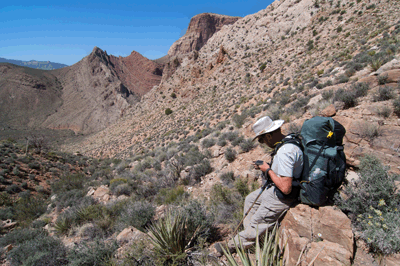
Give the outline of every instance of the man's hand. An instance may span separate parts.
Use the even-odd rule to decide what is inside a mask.
[[[270,168],[270,164],[269,164],[264,161],[262,165],[259,165],[254,162],[253,164],[255,168],[255,169],[260,170],[264,172],[269,168]]]
[[[261,165],[256,165],[254,162],[255,169],[260,170],[264,172],[269,169],[268,173],[266,173],[268,176],[281,192],[285,194],[289,194],[291,192],[292,188],[292,177],[277,176],[274,171],[270,169],[270,164],[269,164],[265,162]]]

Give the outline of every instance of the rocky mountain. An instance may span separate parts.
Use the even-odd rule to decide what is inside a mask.
[[[251,137],[250,125],[256,120],[248,115],[255,110],[258,115],[267,114],[286,119],[288,125],[300,124],[306,118],[318,114],[329,104],[334,103],[334,116],[348,128],[346,149],[350,165],[356,166],[360,155],[367,152],[377,153],[379,157],[390,162],[394,171],[398,171],[399,160],[396,154],[396,144],[391,137],[399,131],[397,117],[393,112],[392,101],[382,102],[373,100],[382,87],[397,87],[396,57],[398,44],[395,40],[399,33],[399,25],[396,17],[398,13],[397,6],[372,1],[368,6],[362,3],[346,2],[334,3],[327,2],[319,3],[309,0],[299,1],[276,1],[264,10],[238,20],[233,24],[225,26],[211,37],[195,57],[193,52],[172,62],[177,68],[169,78],[164,77],[162,83],[144,96],[142,102],[127,116],[117,124],[99,133],[85,142],[72,147],[87,151],[94,155],[105,154],[124,157],[145,149],[164,145],[173,140],[179,140],[225,121],[231,121],[234,117],[245,116],[243,132]],[[333,97],[338,90],[350,90],[353,85],[364,81],[368,86],[369,95],[359,99],[354,107],[344,107],[338,96]],[[374,125],[379,134],[371,141],[361,129],[368,132],[367,125]],[[390,106],[390,117],[380,115],[383,106]],[[386,75],[389,77],[382,86],[378,78]],[[172,115],[164,115],[167,108],[172,110]],[[393,98],[398,92],[394,90]]]
[[[400,172],[399,142],[396,136],[400,135],[400,42],[399,1],[333,1],[285,0],[274,2],[265,9],[224,26],[200,48],[163,58],[157,62],[165,65],[161,82],[146,93],[132,92],[126,84],[135,83],[135,77],[123,76],[134,68],[126,59],[115,59],[96,47],[90,55],[74,66],[50,72],[62,86],[60,114],[47,116],[46,126],[74,128],[68,122],[79,117],[76,131],[104,130],[64,143],[63,151],[81,153],[70,160],[84,167],[76,182],[70,175],[55,186],[53,204],[60,207],[51,209],[44,221],[49,232],[57,232],[62,235],[65,246],[76,248],[75,243],[89,242],[99,236],[119,239],[119,249],[114,259],[150,260],[156,255],[131,249],[137,246],[137,238],[146,239],[145,235],[132,237],[139,227],[164,215],[167,204],[190,205],[190,210],[212,212],[221,238],[227,239],[233,230],[228,223],[232,220],[236,226],[242,214],[240,204],[249,190],[259,186],[258,173],[250,163],[255,160],[270,160],[269,149],[252,141],[252,124],[261,116],[268,115],[275,119],[284,119],[283,133],[297,132],[304,120],[319,115],[332,117],[344,125],[347,131],[344,142],[349,172],[349,185],[362,179],[355,171],[364,165],[364,172],[379,179],[374,185],[381,190],[385,189],[380,180]],[[361,201],[366,213],[347,215],[333,206],[314,208],[301,204],[289,210],[281,224],[281,232],[288,246],[284,255],[290,265],[377,265],[368,251],[383,250],[389,254],[399,250],[396,233],[398,202],[388,208],[390,197],[379,199],[369,205]],[[16,163],[27,173],[26,163],[17,161],[20,157],[25,161],[29,160],[9,147],[4,147],[5,160],[9,160],[3,182],[21,173],[15,170]],[[383,265],[398,265],[399,255],[385,256],[381,256]],[[375,161],[362,165],[359,158],[370,154],[378,157],[385,167]],[[352,222],[365,223],[366,229],[356,234]],[[390,180],[391,196],[399,187],[399,180]],[[45,169],[55,168],[62,159],[56,157]],[[134,223],[125,219],[144,218],[135,228],[129,227]],[[147,68],[147,73],[158,74],[158,64]],[[88,110],[75,104],[82,100]],[[137,94],[142,95],[140,103],[134,100]],[[373,234],[373,241],[365,234]],[[202,253],[203,245],[196,252]],[[383,235],[394,239],[382,239]],[[365,182],[366,189],[372,184]]]
[[[34,70],[9,64],[1,64],[2,74],[0,78],[1,89],[0,94],[2,112],[1,116],[2,128],[21,130],[24,129],[43,128],[61,130],[71,130],[77,133],[91,133],[101,130],[117,121],[127,109],[135,105],[146,92],[161,81],[163,66],[148,59],[135,52],[126,58],[110,56],[99,48],[95,47],[91,54],[72,66],[52,71]]]
[[[206,44],[208,40],[212,35],[220,30],[223,26],[232,24],[236,22],[241,17],[234,17],[209,13],[203,13],[197,15],[192,18],[190,22],[186,33],[169,48],[168,55],[171,56],[175,56],[189,53],[193,51],[198,51]]]
[[[56,112],[63,102],[62,97],[62,86],[59,80],[51,72],[18,66],[13,64],[5,63],[0,63],[0,121],[0,126],[3,130],[10,127],[14,129],[20,130],[28,128],[34,128],[39,127],[46,119],[50,115]]]
[[[62,68],[67,66],[69,66],[64,64],[47,61],[41,61],[31,60],[29,61],[15,60],[3,58],[0,58],[0,63],[10,63],[15,65],[24,66],[31,68],[46,70],[52,70]]]

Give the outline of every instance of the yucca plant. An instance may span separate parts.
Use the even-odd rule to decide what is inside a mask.
[[[153,224],[148,227],[150,239],[157,253],[164,257],[166,259],[170,259],[174,261],[185,258],[185,249],[188,244],[186,240],[186,220],[182,214],[180,213],[173,214],[172,212],[167,212],[165,216]]]
[[[256,241],[255,252],[255,256],[250,257],[250,253],[244,249],[240,240],[238,245],[235,241],[235,246],[237,254],[241,262],[236,261],[230,251],[222,247],[224,254],[227,259],[227,265],[232,266],[240,266],[238,265],[249,266],[284,265],[283,255],[285,247],[281,250],[279,246],[279,235],[277,223],[271,232],[267,232],[264,239],[264,243],[262,248],[260,244],[259,236],[257,236]]]

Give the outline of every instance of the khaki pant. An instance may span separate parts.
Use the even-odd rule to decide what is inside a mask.
[[[278,198],[275,192],[275,187],[271,187],[263,192],[258,199],[243,222],[244,230],[240,232],[232,239],[228,243],[228,247],[235,247],[235,241],[238,246],[239,244],[239,238],[244,248],[246,249],[253,245],[257,236],[263,234],[274,226],[276,221],[285,210],[287,210],[296,199],[282,199]],[[245,200],[244,211],[244,215],[245,215],[261,191],[261,188],[247,195]]]

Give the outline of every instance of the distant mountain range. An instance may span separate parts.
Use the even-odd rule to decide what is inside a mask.
[[[29,61],[15,60],[3,58],[0,57],[0,62],[11,63],[16,65],[28,67],[38,69],[48,70],[52,70],[62,68],[68,66],[68,65],[57,63],[52,62],[48,61],[41,61],[31,60]]]

